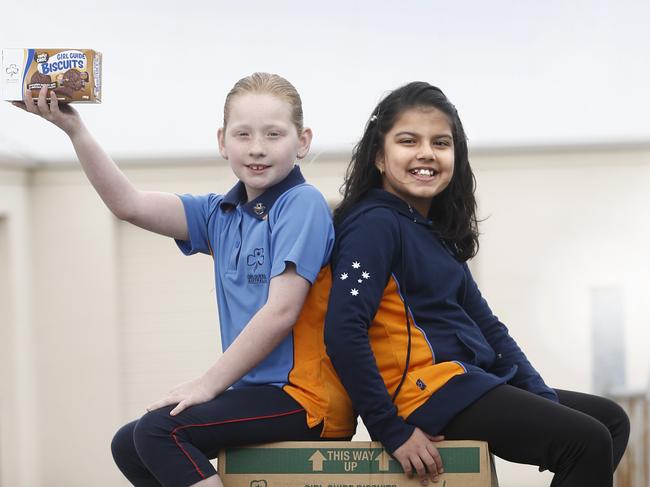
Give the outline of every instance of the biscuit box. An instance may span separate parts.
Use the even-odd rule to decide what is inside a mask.
[[[12,101],[22,100],[24,91],[31,90],[32,96],[36,97],[41,87],[46,85],[57,94],[57,100],[69,102],[101,103],[101,74],[102,54],[96,51],[87,49],[2,49],[1,91],[2,99]]]
[[[222,449],[218,458],[218,471],[225,487],[420,487],[419,479],[415,476],[409,479],[404,473],[400,465],[384,450],[379,442],[357,441],[323,441],[319,442],[281,442],[248,447],[237,447]],[[445,473],[440,476],[437,483],[430,482],[429,486],[446,487],[498,487],[498,483],[486,442],[470,441],[443,441],[436,444],[442,458]]]

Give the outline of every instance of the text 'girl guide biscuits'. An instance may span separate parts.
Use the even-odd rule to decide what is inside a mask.
[[[87,49],[2,49],[2,66],[0,74],[2,100],[18,101],[23,99],[23,93],[27,90],[31,90],[32,96],[36,98],[42,86],[48,86],[48,100],[50,90],[56,93],[58,101],[72,102],[101,103],[101,70],[102,56],[100,52]]]

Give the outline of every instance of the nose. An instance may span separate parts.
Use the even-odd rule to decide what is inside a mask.
[[[266,156],[265,146],[262,140],[258,137],[254,137],[251,142],[249,149],[249,156],[256,158],[260,158]]]
[[[435,160],[435,152],[432,147],[428,144],[422,144],[420,147],[416,157],[419,160]]]

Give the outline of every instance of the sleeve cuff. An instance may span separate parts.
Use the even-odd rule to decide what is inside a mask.
[[[188,236],[188,240],[181,240],[175,239],[175,242],[177,246],[184,255],[188,256],[194,253],[193,252],[193,251],[191,243]]]
[[[408,424],[400,417],[395,415],[382,422],[375,425],[370,432],[373,439],[380,441],[386,450],[391,454],[409,439],[415,428],[415,426]]]
[[[288,262],[294,264],[296,271],[296,273],[308,281],[313,285],[320,270],[316,271],[309,269],[305,266],[299,264],[294,261],[299,259],[293,259],[292,257],[288,257],[281,261],[274,263],[271,270],[270,275],[270,279],[278,275],[282,274],[285,270]]]

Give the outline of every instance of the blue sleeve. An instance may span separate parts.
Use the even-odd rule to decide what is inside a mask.
[[[334,235],[333,224],[330,210],[322,194],[315,187],[308,185],[303,185],[288,191],[275,203],[269,215],[271,230],[271,255],[272,261],[270,279],[284,272],[287,262],[293,263],[298,274],[313,284],[320,270],[329,260],[334,243]]]
[[[191,255],[197,253],[213,254],[214,248],[214,244],[211,238],[212,234],[209,230],[209,219],[216,209],[222,197],[220,195],[210,194],[197,196],[188,194],[178,196],[183,203],[188,229],[188,240],[176,240],[176,244],[185,255]]]
[[[392,272],[394,256],[399,252],[400,238],[394,215],[388,209],[374,209],[362,215],[338,229],[336,245],[332,261],[332,284],[325,324],[325,341],[328,354],[357,411],[361,416],[372,438],[381,442],[391,454],[411,436],[414,427],[408,424],[399,416],[377,367],[375,357],[369,343],[368,330],[376,314]]]
[[[486,301],[482,296],[472,276],[466,263],[464,267],[465,275],[465,293],[463,303],[463,307],[468,314],[480,328],[486,339],[497,355],[496,361],[490,372],[506,371],[516,364],[518,368],[516,374],[509,382],[512,385],[555,401],[559,402],[558,396],[553,389],[547,386],[540,375],[535,369],[515,341],[510,335],[506,326],[498,320],[489,307]]]

